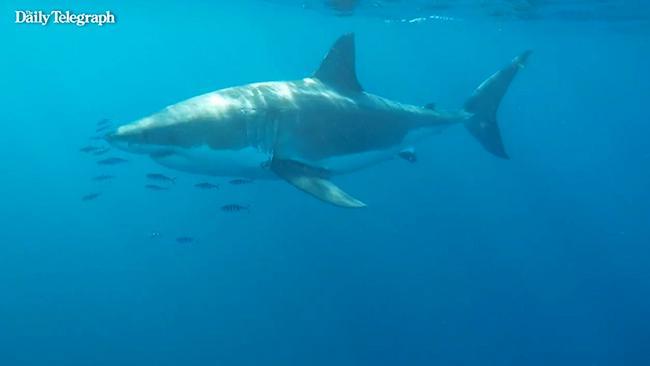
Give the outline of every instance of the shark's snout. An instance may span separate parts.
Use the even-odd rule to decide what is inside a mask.
[[[129,143],[125,137],[126,136],[122,135],[117,131],[112,131],[114,132],[107,133],[104,137],[104,139],[107,143],[115,148],[126,151],[130,151],[128,147],[129,147]]]
[[[155,155],[160,154],[162,151],[167,152],[172,148],[156,138],[159,134],[153,126],[143,125],[137,122],[121,126],[114,131],[105,135],[104,140],[109,144],[115,148],[129,153]]]
[[[142,139],[138,135],[132,131],[125,130],[121,127],[116,130],[112,132],[108,133],[104,136],[104,140],[109,144],[115,148],[128,152],[133,153],[149,153],[150,147],[143,143]]]
[[[114,132],[110,132],[110,133],[105,134],[103,138],[105,142],[109,143],[107,144],[113,145],[114,140],[115,142],[116,137]]]

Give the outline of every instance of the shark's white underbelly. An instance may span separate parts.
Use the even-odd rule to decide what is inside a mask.
[[[251,147],[238,150],[213,150],[206,147],[197,147],[189,149],[176,149],[173,154],[167,154],[163,156],[153,157],[156,162],[169,168],[191,173],[215,176],[236,177],[245,177],[257,179],[278,179],[269,169],[271,156]],[[294,160],[310,166],[326,169],[333,174],[343,174],[359,170],[392,158],[398,151],[383,150],[336,156],[316,161],[305,159],[298,156],[282,157],[284,159]]]
[[[176,149],[173,154],[167,154],[163,156],[153,157],[156,162],[169,168],[191,173],[215,176],[236,177],[245,177],[257,179],[277,179],[277,176],[270,171],[269,167],[271,156],[251,147],[238,150],[213,150],[204,146],[187,149]],[[298,156],[280,157],[284,159],[294,160],[313,167],[323,168],[336,175],[350,173],[379,163],[392,158],[398,153],[400,149],[391,149],[389,150],[379,150],[336,156],[316,161],[302,158]]]
[[[384,161],[389,160],[395,157],[399,151],[399,149],[390,149],[386,150],[375,150],[351,154],[339,155],[316,161],[296,159],[310,166],[315,166],[326,170],[335,175],[350,173],[356,171],[378,164]]]
[[[204,145],[199,147],[187,148],[179,148],[175,149],[173,154],[168,154],[158,157],[154,157],[154,160],[160,164],[173,169],[192,173],[216,176],[237,177],[246,177],[258,179],[271,178],[275,178],[268,168],[271,157],[268,153],[264,153],[257,149],[250,147],[237,150],[215,150]]]
[[[177,148],[170,154],[154,157],[155,161],[167,167],[186,172],[216,176],[237,177],[247,177],[257,179],[273,179],[277,178],[269,169],[270,162],[273,157],[271,153],[252,147],[247,147],[237,150],[226,149],[222,150],[212,149],[205,145],[189,148]],[[334,155],[329,157],[317,160],[308,159],[299,155],[291,156],[280,156],[279,158],[297,161],[310,166],[324,169],[335,175],[348,173],[363,169],[391,159],[395,158],[400,151],[410,147],[425,137],[438,131],[428,129],[426,130],[415,130],[406,135],[401,143],[384,149],[372,150],[349,154]]]

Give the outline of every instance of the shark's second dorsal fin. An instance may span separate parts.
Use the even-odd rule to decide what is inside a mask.
[[[339,89],[351,91],[361,91],[363,90],[357,79],[355,68],[355,50],[354,33],[349,33],[343,35],[337,40],[323,60],[318,70],[315,72],[314,77],[331,86]]]

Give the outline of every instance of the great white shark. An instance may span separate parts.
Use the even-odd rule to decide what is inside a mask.
[[[499,105],[512,80],[525,63],[531,52],[527,51],[518,56],[509,64],[483,82],[460,109],[451,111],[438,109],[435,105],[418,106],[400,103],[365,92],[356,77],[354,35],[350,32],[337,40],[312,76],[299,80],[256,83],[214,91],[171,105],[156,113],[120,127],[105,137],[110,144],[129,152],[147,154],[160,164],[173,169],[206,175],[257,178],[280,178],[320,200],[342,207],[364,207],[364,203],[343,191],[330,180],[333,176],[353,172],[390,159],[425,138],[456,124],[463,124],[487,151],[500,158],[507,159],[496,118]]]

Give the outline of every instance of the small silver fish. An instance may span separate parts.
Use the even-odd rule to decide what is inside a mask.
[[[147,174],[146,175],[147,179],[157,181],[169,183],[175,183],[176,179],[175,177],[169,177],[165,175],[156,173],[149,173]]]
[[[102,125],[104,126],[99,126],[95,131],[96,133],[100,133],[108,130],[112,127],[109,125]]]
[[[253,183],[253,180],[249,179],[241,178],[236,178],[238,179],[233,179],[229,181],[230,184],[235,185],[240,185],[249,184]]]
[[[114,157],[110,157],[112,158],[108,158],[98,161],[97,164],[102,165],[115,165],[123,163],[126,163],[128,160],[120,158]]]
[[[195,242],[195,239],[191,237],[186,236],[176,237],[176,242],[182,244],[190,244]]]
[[[199,183],[195,184],[195,187],[201,189],[209,190],[214,189],[218,189],[220,185],[207,182],[201,182],[203,183]]]
[[[160,191],[167,190],[167,188],[152,184],[148,184],[144,187],[150,190],[156,191]]]
[[[92,178],[93,181],[104,181],[111,180],[115,178],[115,176],[106,174],[101,174],[103,175],[99,175]]]
[[[246,211],[250,212],[250,207],[249,205],[231,204],[227,204],[222,206],[221,205],[221,210],[225,212],[233,213],[235,212]]]
[[[101,148],[96,150],[95,151],[91,153],[96,156],[100,156],[105,154],[111,150],[111,148],[109,147],[103,147],[105,148]]]
[[[94,152],[100,149],[99,147],[93,146],[86,146],[79,149],[80,152],[89,153]]]
[[[83,202],[94,200],[100,196],[102,194],[100,193],[92,193],[85,195],[81,198]]]

